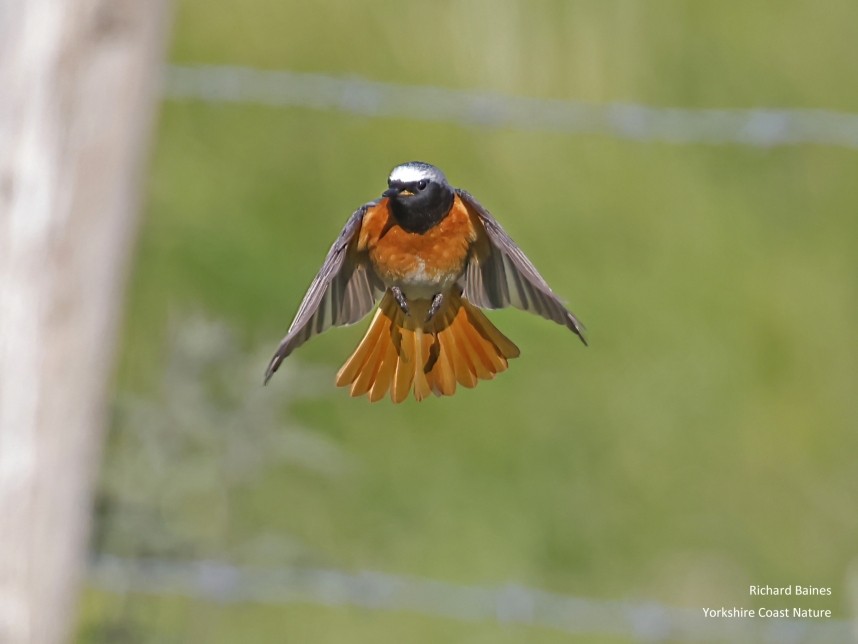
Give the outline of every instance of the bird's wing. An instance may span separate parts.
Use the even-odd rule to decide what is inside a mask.
[[[319,272],[311,284],[288,331],[271,360],[265,374],[266,383],[284,360],[292,351],[312,337],[331,327],[351,324],[361,319],[373,308],[384,292],[385,288],[370,266],[367,255],[356,250],[357,242],[364,215],[379,205],[380,199],[364,205],[352,214],[341,233],[330,249]]]
[[[556,296],[531,262],[490,213],[474,197],[464,190],[456,189],[457,195],[474,215],[479,225],[477,240],[474,244],[461,282],[465,298],[480,308],[495,309],[510,306],[535,313],[569,328],[586,344],[583,324],[564,305]]]

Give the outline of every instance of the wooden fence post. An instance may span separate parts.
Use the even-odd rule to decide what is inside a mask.
[[[0,642],[11,644],[52,644],[67,641],[73,633],[77,591],[82,576],[93,485],[97,471],[125,274],[135,229],[139,176],[151,127],[164,47],[168,0],[0,0]]]

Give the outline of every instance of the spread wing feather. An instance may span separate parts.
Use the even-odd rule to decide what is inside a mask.
[[[466,299],[481,308],[494,309],[510,306],[535,313],[571,329],[586,344],[583,324],[560,301],[530,261],[492,215],[468,192],[457,189],[456,193],[476,216],[486,234],[475,243],[462,280],[463,293]]]
[[[341,233],[330,249],[319,272],[311,284],[288,331],[271,360],[265,374],[266,383],[284,360],[292,351],[312,337],[331,327],[351,324],[360,320],[374,307],[386,289],[370,266],[366,255],[355,250],[357,238],[365,214],[380,202],[377,200],[364,205],[352,214]]]

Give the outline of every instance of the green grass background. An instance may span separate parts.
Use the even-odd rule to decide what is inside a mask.
[[[145,211],[128,300],[116,391],[158,397],[173,317],[197,310],[231,325],[247,355],[274,349],[335,236],[354,207],[380,194],[391,166],[411,158],[433,162],[490,208],[588,328],[591,347],[584,349],[567,330],[522,312],[502,311],[490,316],[523,350],[505,375],[448,399],[370,405],[329,384],[291,406],[290,417],[335,443],[359,465],[335,480],[277,464],[231,492],[229,525],[218,524],[216,502],[186,509],[201,531],[219,535],[190,554],[243,563],[232,547],[259,533],[283,534],[300,545],[298,563],[416,575],[469,584],[521,583],[566,594],[609,599],[651,600],[684,607],[749,605],[748,584],[831,586],[833,597],[814,603],[844,618],[852,614],[847,583],[858,562],[858,438],[858,258],[858,152],[813,144],[769,149],[730,145],[682,145],[365,117],[333,112],[191,102],[164,103],[148,178]],[[596,1],[294,2],[267,0],[178,0],[170,60],[177,63],[235,64],[551,98],[687,107],[812,107],[858,112],[858,4],[847,2],[724,3]],[[232,606],[175,598],[120,597],[90,589],[82,609],[80,642],[106,641],[127,620],[123,641],[500,642],[579,641],[550,631],[343,608]],[[289,358],[302,365],[338,368],[363,333],[365,323],[318,337]],[[128,449],[116,426],[106,453],[108,461]],[[113,538],[105,550],[126,554],[143,554]],[[110,533],[109,512],[96,529]]]

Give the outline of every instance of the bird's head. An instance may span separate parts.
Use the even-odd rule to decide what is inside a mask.
[[[416,161],[412,161],[394,167],[388,178],[388,189],[381,194],[388,198],[394,215],[402,226],[407,229],[419,232],[427,229],[442,219],[446,215],[453,203],[454,191],[441,170],[427,163]]]

